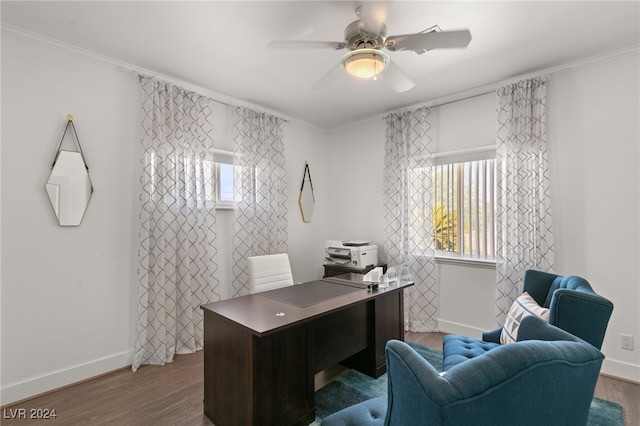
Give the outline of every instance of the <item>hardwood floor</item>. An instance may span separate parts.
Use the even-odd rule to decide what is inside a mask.
[[[196,426],[213,424],[204,416],[202,407],[203,393],[203,353],[199,352],[191,355],[177,355],[173,363],[163,366],[142,366],[135,374],[129,369],[123,369],[21,402],[3,407],[1,422],[2,426],[39,424],[46,425],[174,425]],[[600,376],[594,396],[621,404],[625,413],[625,426],[640,426],[640,385],[604,376]],[[443,333],[406,333],[406,339],[441,350]],[[56,418],[39,420],[29,419],[31,412],[44,415],[44,410],[55,410]],[[316,377],[319,382],[327,381],[332,374],[338,374],[340,369],[331,369],[327,374]],[[21,419],[22,413],[28,418]]]

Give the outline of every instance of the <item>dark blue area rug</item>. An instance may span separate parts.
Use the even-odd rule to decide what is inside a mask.
[[[349,370],[337,377],[315,393],[316,409],[316,423],[320,423],[322,419],[335,412],[347,407],[374,397],[386,395],[387,391],[387,378],[386,373],[376,380],[355,370]],[[624,426],[623,413],[622,408],[617,404],[594,397],[591,406],[587,426]],[[442,352],[413,342],[407,341],[410,346],[420,354],[437,370],[442,371]]]

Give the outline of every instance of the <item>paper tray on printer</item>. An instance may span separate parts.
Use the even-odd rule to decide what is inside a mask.
[[[343,245],[347,247],[358,247],[371,245],[373,244],[372,241],[354,241],[346,240],[348,241],[343,241],[342,244]]]
[[[321,280],[324,281],[343,285],[363,289],[378,287],[378,283],[373,282],[361,281],[356,281],[334,277],[328,277]]]

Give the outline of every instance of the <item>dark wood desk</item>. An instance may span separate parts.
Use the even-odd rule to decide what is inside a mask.
[[[340,362],[375,378],[386,372],[384,347],[389,339],[404,339],[403,320],[403,289],[414,283],[406,283],[385,289],[339,288],[346,286],[325,280],[343,279],[362,282],[362,274],[350,274],[292,286],[286,290],[254,294],[203,305],[204,317],[204,413],[217,426],[240,425],[307,425],[315,421],[314,374]],[[308,301],[331,298],[304,306]],[[292,298],[290,304],[276,298]]]

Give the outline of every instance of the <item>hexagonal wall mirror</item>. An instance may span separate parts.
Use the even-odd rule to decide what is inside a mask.
[[[311,221],[312,216],[315,202],[315,198],[311,179],[309,167],[308,163],[305,163],[305,167],[303,177],[299,198],[299,204],[303,222],[307,223]]]
[[[45,187],[48,196],[60,226],[79,226],[84,216],[93,192],[93,188],[86,163],[82,152],[61,150],[62,140],[52,167],[51,173]],[[65,135],[70,123],[74,127],[70,119],[65,130]],[[62,138],[64,141],[64,133]]]

